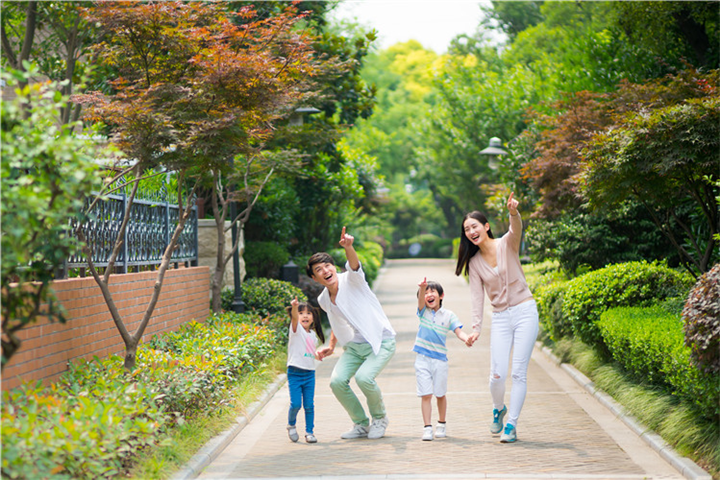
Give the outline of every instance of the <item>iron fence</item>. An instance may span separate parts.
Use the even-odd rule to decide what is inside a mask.
[[[115,263],[115,273],[126,273],[130,271],[156,267],[160,264],[164,252],[178,223],[179,207],[169,202],[166,195],[155,195],[133,199],[130,218],[124,233],[122,246]],[[125,194],[107,195],[105,200],[98,202],[89,215],[89,219],[79,226],[90,246],[90,255],[95,266],[99,268],[107,267],[127,206],[128,199]],[[193,205],[191,215],[186,223],[171,257],[172,263],[196,267],[198,259],[198,226],[197,205]],[[77,270],[80,276],[84,276],[88,263],[82,253],[78,252],[68,258],[62,271],[57,274],[58,278],[66,278],[69,272]]]

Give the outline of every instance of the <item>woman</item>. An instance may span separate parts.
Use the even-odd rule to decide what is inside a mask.
[[[493,419],[490,429],[493,434],[502,433],[500,441],[504,443],[516,442],[517,436],[517,423],[526,395],[527,369],[538,331],[538,316],[536,304],[529,289],[520,263],[519,254],[522,232],[522,222],[517,209],[518,203],[511,192],[507,202],[510,218],[510,229],[501,239],[495,239],[486,216],[476,210],[464,216],[456,270],[456,276],[464,272],[469,275],[472,305],[472,331],[466,343],[470,346],[478,339],[482,327],[485,294],[492,304],[490,390],[493,402]],[[505,386],[512,349],[512,393],[508,410],[504,402]],[[507,423],[503,426],[503,420],[507,413],[508,417]]]

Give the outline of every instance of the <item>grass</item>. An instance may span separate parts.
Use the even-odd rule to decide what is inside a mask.
[[[285,372],[286,358],[286,351],[279,351],[268,363],[265,368],[261,369],[242,379],[231,392],[230,406],[189,419],[169,432],[167,436],[160,441],[157,447],[140,455],[129,476],[122,475],[122,478],[140,480],[169,478],[184,466],[207,441],[231,427],[235,422],[237,417],[246,413],[248,407],[260,397],[265,390],[276,378],[279,374]]]
[[[611,396],[642,424],[659,435],[679,453],[691,459],[716,479],[720,479],[720,425],[716,422],[701,416],[698,410],[658,387],[637,382],[617,365],[604,363],[598,354],[590,347],[577,340],[564,340],[557,345],[557,355],[566,358],[594,382],[597,387]]]

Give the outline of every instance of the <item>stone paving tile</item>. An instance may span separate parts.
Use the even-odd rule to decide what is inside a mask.
[[[383,391],[390,422],[386,436],[379,440],[341,440],[339,436],[353,425],[329,389],[329,377],[339,353],[318,365],[317,376],[315,433],[320,443],[310,445],[303,442],[304,419],[301,412],[298,418],[301,440],[294,444],[288,440],[286,431],[288,398],[287,386],[283,387],[256,418],[202,474],[199,478],[420,478],[628,478],[683,478],[660,457],[641,466],[582,407],[583,402],[595,401],[588,395],[568,394],[535,359],[530,363],[527,398],[518,425],[518,443],[500,444],[498,435],[490,434],[488,428],[492,406],[487,384],[489,368],[489,314],[479,343],[469,349],[451,334],[448,338],[450,364],[448,400],[448,438],[425,442],[420,440],[423,425],[419,398],[415,395],[414,355],[411,351],[417,327],[415,315],[417,283],[424,276],[440,282],[445,290],[445,306],[455,312],[469,328],[469,288],[464,280],[455,276],[453,262],[440,260],[390,261],[374,288],[397,333],[397,353],[378,379]],[[364,398],[353,382],[353,387],[363,402]],[[433,400],[433,422],[438,412]]]

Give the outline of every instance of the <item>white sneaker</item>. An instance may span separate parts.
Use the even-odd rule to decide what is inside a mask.
[[[380,419],[373,419],[367,437],[369,439],[378,439],[383,437],[386,429],[389,423],[388,417],[386,416]]]
[[[445,438],[447,437],[446,428],[446,424],[444,423],[438,423],[436,427],[435,434],[435,438]]]
[[[422,440],[425,441],[432,441],[433,439],[433,430],[432,426],[425,426],[423,430]]]
[[[368,437],[368,427],[359,424],[355,424],[351,430],[342,434],[341,437],[343,439],[349,439],[364,438]]]
[[[299,438],[297,431],[295,426],[288,425],[287,427],[288,435],[291,441],[293,442],[297,442]]]

